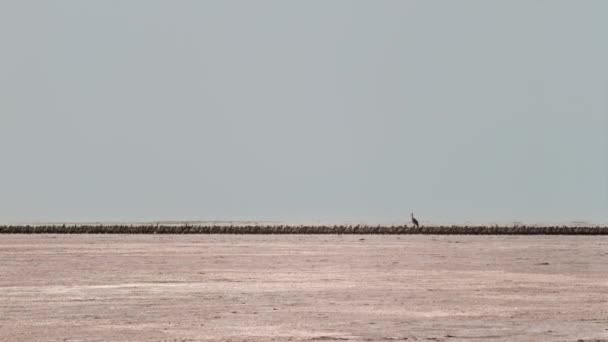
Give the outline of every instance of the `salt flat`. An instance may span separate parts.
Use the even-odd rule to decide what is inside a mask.
[[[334,340],[372,341],[608,341],[608,236],[567,236],[289,235],[0,235],[0,341],[311,341]]]

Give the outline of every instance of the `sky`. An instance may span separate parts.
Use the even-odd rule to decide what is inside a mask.
[[[579,220],[608,223],[608,47],[606,43],[608,2],[600,0],[503,1],[273,0],[162,0],[2,0],[0,4],[0,223],[82,221],[200,220],[275,220],[291,222],[406,222],[412,210],[424,222],[561,222]]]

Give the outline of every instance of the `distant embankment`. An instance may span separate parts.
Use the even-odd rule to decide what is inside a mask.
[[[487,235],[608,235],[608,226],[470,226],[430,226],[426,227],[392,226],[340,225],[329,226],[305,225],[230,225],[223,226],[207,225],[30,225],[17,225],[13,226],[0,226],[0,234],[432,234]]]

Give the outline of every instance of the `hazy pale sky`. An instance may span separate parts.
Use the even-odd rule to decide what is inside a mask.
[[[456,222],[503,220],[540,221],[586,220],[608,222],[608,1],[506,1],[399,1],[255,0],[179,1],[129,0],[2,0],[0,6],[0,222],[187,219],[255,219],[301,221],[316,220],[386,222],[407,220],[412,209],[423,219]]]

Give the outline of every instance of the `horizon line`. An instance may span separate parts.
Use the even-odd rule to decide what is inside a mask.
[[[0,226],[92,226],[110,226],[114,225],[135,226],[157,225],[164,226],[248,226],[252,225],[265,226],[341,226],[348,225],[375,226],[398,226],[411,224],[411,220],[388,220],[384,221],[372,220],[295,220],[291,221],[281,220],[257,220],[250,219],[246,220],[103,220],[81,221],[44,221],[0,222]],[[473,220],[449,221],[434,220],[420,220],[420,223],[430,227],[435,226],[608,226],[608,222],[604,222],[589,220],[561,220],[557,221],[545,220],[483,220],[477,221]]]

